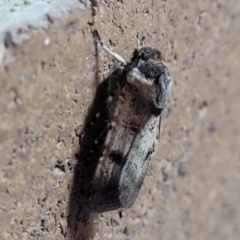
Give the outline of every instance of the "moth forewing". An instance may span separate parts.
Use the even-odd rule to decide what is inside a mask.
[[[131,207],[135,201],[146,174],[150,159],[152,154],[154,150],[154,146],[155,140],[157,136],[159,126],[159,117],[154,116],[152,115],[148,120],[144,127],[141,129],[140,133],[136,136],[132,146],[131,150],[128,155],[127,160],[123,168],[120,176],[119,185],[119,196],[122,206],[126,208]]]

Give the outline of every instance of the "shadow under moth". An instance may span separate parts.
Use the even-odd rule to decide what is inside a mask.
[[[155,140],[158,138],[161,120],[161,116],[168,100],[168,96],[172,85],[172,79],[167,68],[161,61],[161,53],[153,47],[143,47],[135,51],[130,62],[128,63],[118,55],[112,52],[103,46],[106,50],[121,62],[121,66],[114,71],[107,80],[107,96],[103,107],[98,112],[94,120],[91,124],[92,132],[94,136],[94,146],[91,147],[87,157],[88,166],[94,165],[93,173],[88,189],[88,199],[87,204],[89,209],[94,212],[102,212],[122,208],[128,208],[132,206],[135,201],[145,176],[154,147]]]

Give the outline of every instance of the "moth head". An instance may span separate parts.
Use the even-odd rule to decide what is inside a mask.
[[[153,104],[153,110],[156,114],[160,114],[166,105],[168,98],[169,92],[171,88],[172,84],[172,79],[167,68],[161,61],[161,53],[157,50],[153,48],[149,47],[144,47],[136,52],[135,52],[133,68],[129,72],[127,79],[128,82],[136,86],[142,96]]]
[[[146,61],[149,59],[157,60],[161,61],[162,60],[162,56],[161,52],[154,48],[152,47],[147,46],[143,47],[139,49],[135,50],[133,57],[133,59],[138,58],[138,59],[140,58]]]

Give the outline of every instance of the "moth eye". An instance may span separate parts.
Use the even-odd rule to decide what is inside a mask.
[[[156,65],[154,62],[145,62],[143,63],[139,66],[138,67],[140,72],[145,75],[145,77],[150,79],[155,80],[159,78],[163,71],[162,72],[161,66]]]

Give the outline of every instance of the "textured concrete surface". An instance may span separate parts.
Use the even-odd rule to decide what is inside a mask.
[[[50,1],[46,0],[2,0],[0,3],[0,43],[4,41],[4,38],[6,38],[6,34],[11,33],[11,37],[16,45],[20,45],[31,37],[34,33],[38,33],[42,29],[46,28],[57,19],[62,19],[71,12],[79,8],[84,9],[91,6],[89,0],[61,0],[63,1],[55,0]],[[2,50],[0,47],[0,63],[2,56]]]
[[[17,45],[10,33],[6,35],[1,49],[0,114],[1,121],[0,128],[0,212],[1,216],[0,229],[0,239],[85,239],[157,239],[161,240],[180,239],[198,240],[213,239],[239,239],[240,231],[240,193],[239,189],[240,175],[240,118],[239,107],[240,97],[239,68],[240,52],[239,41],[240,3],[232,0],[226,1],[153,1],[142,0],[138,1],[106,1],[102,2],[92,1],[92,6],[84,10],[77,9],[61,19],[52,19],[47,29],[42,29],[33,35],[31,28],[26,31],[32,37],[21,46]],[[174,80],[174,84],[165,118],[162,122],[161,138],[137,201],[131,209],[92,215],[83,222],[77,220],[77,203],[72,201],[70,196],[74,177],[74,168],[77,163],[75,156],[79,148],[79,140],[77,136],[83,128],[98,85],[115,64],[111,57],[95,46],[90,28],[97,29],[104,43],[126,59],[130,59],[133,49],[137,47],[138,41],[142,44],[154,46],[162,51],[164,58]]]

